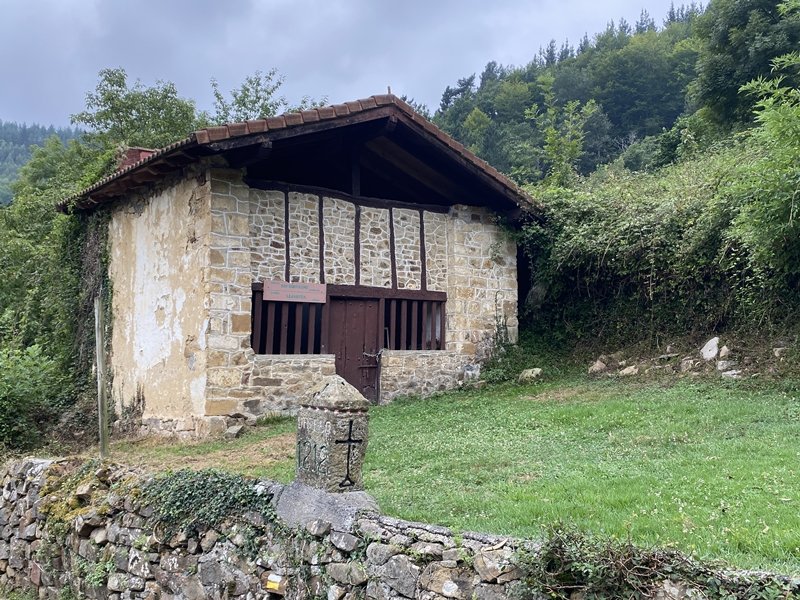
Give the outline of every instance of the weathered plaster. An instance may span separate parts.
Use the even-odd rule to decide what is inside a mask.
[[[111,345],[112,394],[119,411],[144,397],[144,414],[171,417],[202,413],[206,386],[206,345],[205,276],[208,257],[209,207],[209,186],[190,176],[171,187],[145,198],[117,206],[112,212],[109,227],[109,276],[112,283],[112,315],[114,324]]]

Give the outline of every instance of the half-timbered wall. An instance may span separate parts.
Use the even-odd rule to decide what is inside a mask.
[[[378,201],[299,186],[262,185],[265,189],[248,188],[240,182],[238,172],[213,171],[212,177],[214,223],[220,226],[231,222],[230,210],[236,206],[236,219],[249,218],[249,247],[226,231],[214,231],[217,240],[227,245],[227,252],[249,251],[249,269],[252,283],[268,280],[374,287],[387,291],[380,294],[391,298],[391,290],[447,293],[445,350],[384,350],[381,362],[381,401],[386,401],[399,394],[431,392],[455,386],[462,379],[464,366],[481,360],[488,351],[498,320],[508,325],[512,336],[516,334],[516,250],[487,209],[467,206],[423,207]],[[290,407],[299,372],[310,378],[333,370],[333,355],[305,355],[253,354],[245,337],[229,328],[228,339],[210,339],[210,356],[222,362],[209,377],[208,414],[222,414],[236,410],[253,413]],[[250,306],[250,290],[228,284],[234,306]],[[226,263],[228,281],[244,274]],[[229,244],[243,244],[234,250]],[[214,348],[222,341],[225,348]]]

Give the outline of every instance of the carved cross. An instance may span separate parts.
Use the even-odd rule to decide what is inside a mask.
[[[364,440],[360,439],[355,439],[352,437],[353,421],[351,418],[349,421],[348,434],[348,438],[344,440],[335,440],[335,444],[347,444],[347,450],[346,473],[345,477],[342,482],[338,483],[340,488],[351,487],[355,485],[350,476],[351,453],[353,446],[361,444]]]

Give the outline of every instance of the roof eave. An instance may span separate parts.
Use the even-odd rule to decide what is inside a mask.
[[[406,123],[429,141],[448,154],[463,167],[486,182],[488,186],[504,196],[525,212],[537,214],[540,210],[535,201],[512,181],[413,110],[411,106],[396,96],[385,94],[351,102],[239,123],[235,123],[198,130],[187,137],[159,150],[152,155],[110,175],[82,191],[60,202],[56,207],[63,212],[78,210],[92,210],[113,198],[121,196],[125,193],[106,193],[128,177],[134,181],[137,174],[144,172],[160,161],[165,163],[173,156],[181,154],[197,160],[203,155],[224,153],[232,144],[244,145],[252,139],[255,144],[264,137],[269,138],[270,132],[295,131],[294,135],[302,135],[305,131],[349,126],[354,120],[368,120],[386,112],[386,106],[398,111]],[[107,199],[98,198],[99,193]],[[330,127],[324,126],[327,121]]]

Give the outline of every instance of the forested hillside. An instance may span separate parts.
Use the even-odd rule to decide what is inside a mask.
[[[575,160],[578,173],[586,175],[623,154],[626,166],[636,170],[657,168],[675,160],[682,134],[703,137],[706,143],[751,121],[754,98],[739,94],[739,88],[753,78],[770,75],[772,58],[798,49],[800,29],[796,15],[780,15],[777,2],[769,0],[713,0],[704,12],[696,5],[673,7],[659,23],[644,10],[633,26],[623,20],[609,22],[606,30],[590,38],[586,35],[576,47],[567,43],[559,45],[553,40],[523,67],[506,67],[490,61],[478,78],[472,73],[446,88],[434,118],[437,124],[497,168],[524,184],[539,181],[546,176],[553,157],[547,157],[548,127],[563,138],[581,138],[582,148]]]
[[[490,61],[478,79],[471,74],[446,89],[433,120],[479,155],[524,185],[543,205],[543,217],[525,227],[519,238],[529,260],[532,279],[524,309],[528,331],[564,339],[620,343],[692,332],[732,329],[766,333],[794,327],[800,281],[800,229],[797,225],[797,199],[800,192],[800,1],[712,0],[704,11],[695,5],[673,7],[659,25],[645,11],[633,26],[621,20],[576,47],[551,43],[524,67],[504,67]]]
[[[31,159],[31,146],[42,146],[49,137],[56,136],[63,142],[73,139],[80,133],[76,129],[68,128],[54,128],[52,125],[48,126],[19,124],[14,122],[5,122],[0,119],[0,205],[8,204],[12,199],[11,184],[16,178],[19,168]]]

